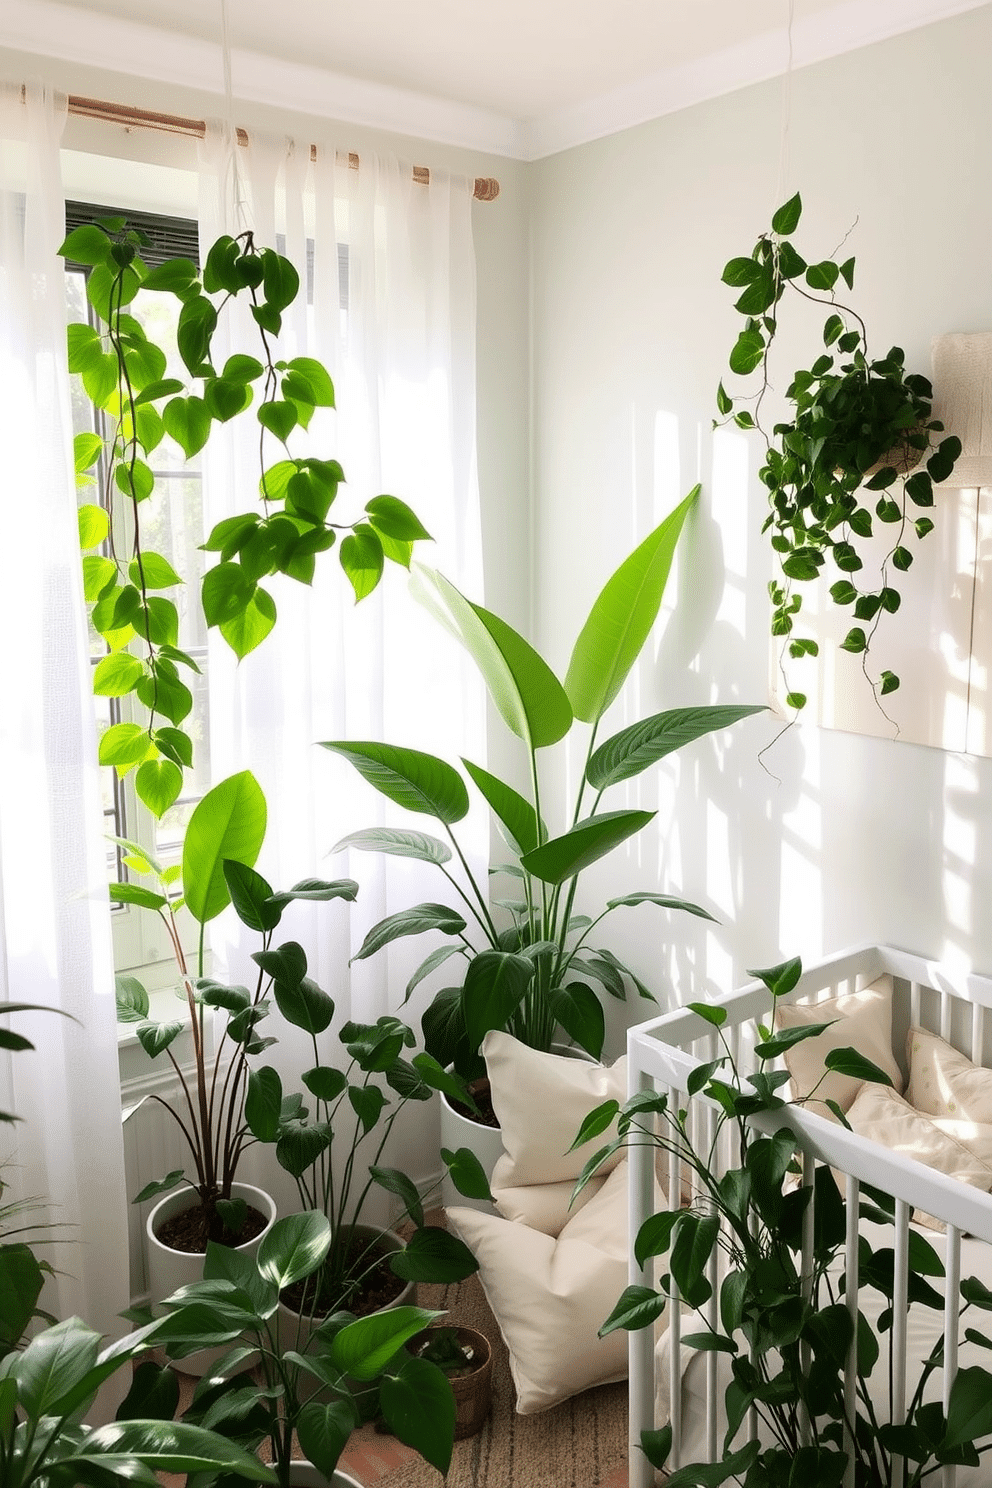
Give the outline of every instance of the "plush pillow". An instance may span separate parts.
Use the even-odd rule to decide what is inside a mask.
[[[986,1124],[992,1122],[992,1071],[974,1063],[938,1036],[913,1026],[907,1037],[907,1060],[909,1068],[908,1098],[915,1109],[933,1116]]]
[[[499,1186],[494,1173],[491,1188],[496,1209],[503,1218],[526,1225],[547,1235],[557,1236],[569,1219],[585,1207],[605,1183],[606,1178],[598,1176],[589,1181],[576,1198],[572,1199],[576,1180],[570,1179],[561,1182],[504,1188]],[[593,1140],[584,1150],[591,1156],[602,1143]]]
[[[484,1290],[508,1349],[519,1414],[531,1414],[551,1407],[589,1387],[624,1379],[627,1374],[627,1333],[620,1329],[601,1340],[596,1332],[613,1309],[628,1281],[627,1163],[625,1158],[581,1211],[573,1216],[555,1239],[521,1224],[462,1207],[446,1210],[449,1225],[475,1253]]]
[[[817,1087],[811,1108],[819,1114],[827,1114],[822,1102],[832,1098],[846,1112],[857,1096],[864,1082],[833,1071],[824,1074],[824,1062],[827,1054],[834,1049],[852,1047],[889,1074],[897,1091],[902,1092],[903,1078],[892,1051],[892,981],[886,974],[864,989],[815,1004],[778,1003],[776,1011],[776,1029],[786,1029],[808,1024],[833,1023],[823,1034],[803,1040],[785,1054],[785,1063],[792,1080],[794,1099],[806,1098]]]
[[[559,1185],[556,1202],[553,1195],[535,1196],[533,1207],[519,1192],[506,1202],[516,1217],[555,1234],[567,1220],[572,1185],[593,1153],[616,1136],[615,1125],[592,1142],[569,1152],[583,1120],[592,1108],[611,1098],[622,1104],[627,1097],[626,1057],[621,1057],[612,1066],[533,1050],[504,1032],[491,1031],[481,1045],[489,1075],[493,1107],[500,1122],[504,1154],[497,1161],[490,1182],[495,1201],[503,1208],[502,1191],[526,1189],[530,1185]],[[622,1154],[618,1151],[603,1168],[607,1173],[620,1162]]]
[[[866,1082],[846,1115],[853,1130],[861,1135],[984,1192],[992,1190],[992,1126],[954,1119],[930,1119],[889,1088]],[[914,1219],[923,1225],[943,1230],[944,1223],[916,1209]]]

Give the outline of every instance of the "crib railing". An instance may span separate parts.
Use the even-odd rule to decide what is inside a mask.
[[[811,1183],[816,1163],[825,1163],[846,1177],[845,1301],[856,1321],[858,1306],[858,1207],[862,1183],[884,1191],[895,1200],[892,1340],[895,1365],[892,1392],[892,1423],[905,1421],[910,1216],[915,1208],[946,1222],[944,1341],[942,1396],[945,1413],[956,1373],[958,1353],[958,1297],[963,1233],[992,1244],[992,1197],[854,1133],[801,1106],[788,1106],[753,1117],[755,1129],[767,1135],[784,1126],[794,1134],[803,1156],[804,1182]],[[872,946],[846,951],[807,969],[785,1001],[814,1003],[863,988],[886,972],[894,978],[893,1045],[899,1050],[910,1023],[939,1034],[975,1062],[991,1066],[986,1010],[992,1007],[992,979],[962,973],[905,952]],[[669,1108],[687,1109],[695,1150],[703,1139],[711,1147],[717,1108],[705,1095],[687,1096],[687,1086],[692,1070],[722,1053],[713,1026],[689,1008],[681,1008],[640,1025],[628,1034],[629,1094],[650,1090],[669,1095]],[[654,1471],[640,1447],[641,1431],[653,1428],[655,1408],[655,1340],[651,1328],[630,1332],[630,1488],[651,1488]],[[772,998],[762,982],[755,982],[719,1001],[728,1014],[722,1029],[742,1078],[755,1070],[753,1030],[757,1019],[767,1020]],[[672,1447],[666,1467],[671,1471],[680,1466],[684,1360],[680,1308],[668,1305]],[[655,1204],[655,1152],[641,1144],[630,1149],[629,1219],[632,1242]],[[718,1389],[718,1357],[714,1351],[706,1354],[706,1448],[708,1461],[718,1461],[725,1428],[724,1405]],[[668,1192],[672,1210],[684,1203],[682,1163],[675,1152],[669,1153]],[[845,1370],[845,1404],[848,1421],[853,1420],[856,1383],[855,1349],[851,1347]],[[640,1267],[631,1246],[630,1283],[650,1287],[655,1281],[652,1261]],[[805,1218],[803,1275],[808,1276],[815,1212],[811,1204]],[[710,1322],[717,1321],[716,1249],[711,1257]],[[718,1144],[715,1161],[721,1174],[729,1164],[729,1150]],[[942,1488],[954,1488],[956,1468],[944,1466],[942,1471]],[[902,1488],[902,1463],[893,1458],[892,1488]],[[844,1488],[854,1488],[854,1464],[851,1460]],[[757,1419],[752,1411],[748,1432],[757,1433]]]

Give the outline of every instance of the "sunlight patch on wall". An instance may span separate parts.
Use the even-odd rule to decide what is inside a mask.
[[[724,550],[725,584],[717,619],[734,629],[741,637],[745,637],[749,516],[748,487],[748,441],[743,435],[727,428],[714,431],[712,446],[711,509],[720,531]]]
[[[965,969],[971,968],[970,954],[965,948],[973,943],[976,928],[975,921],[974,887],[979,845],[977,820],[979,780],[979,768],[976,760],[965,755],[950,753],[945,756],[944,787],[942,892],[944,905],[945,937],[941,958]]]

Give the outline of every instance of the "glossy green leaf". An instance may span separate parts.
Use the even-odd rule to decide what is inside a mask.
[[[202,924],[216,917],[231,901],[223,871],[224,860],[229,859],[253,865],[261,848],[266,826],[266,802],[260,787],[249,771],[243,771],[222,781],[208,792],[197,805],[190,819],[184,841],[182,873],[186,904],[194,918]]]
[[[279,1219],[261,1242],[258,1252],[258,1269],[263,1278],[272,1283],[281,1290],[313,1273],[327,1256],[331,1241],[330,1223],[322,1213],[308,1211]]]
[[[503,951],[487,951],[478,955],[470,962],[464,982],[463,999],[466,1030],[472,1049],[478,1049],[488,1031],[505,1029],[509,1019],[522,1000],[534,976],[534,965],[527,957]]]
[[[93,693],[98,696],[121,697],[132,691],[139,679],[143,676],[145,671],[143,663],[137,658],[127,653],[112,653],[102,658],[93,671]]]
[[[106,765],[114,765],[122,774],[145,759],[149,752],[149,742],[147,732],[141,725],[124,723],[114,725],[101,736],[99,744],[99,763]]]
[[[391,1371],[384,1377],[380,1389],[380,1407],[388,1427],[400,1441],[413,1448],[442,1475],[447,1474],[451,1461],[456,1415],[456,1406],[450,1383],[441,1369],[423,1358],[408,1358],[395,1373]]]
[[[407,1306],[386,1309],[349,1323],[334,1335],[329,1352],[330,1359],[340,1370],[355,1379],[372,1380],[382,1373],[405,1343],[442,1314],[435,1311]]]
[[[974,1366],[959,1368],[951,1387],[946,1434],[941,1445],[945,1450],[976,1442],[992,1433],[992,1394],[989,1389],[989,1374],[984,1369]]]
[[[522,636],[492,613],[466,599],[453,585],[435,571],[417,569],[412,592],[463,644],[479,668],[497,708],[509,728],[533,748],[544,748],[557,742],[569,732],[573,717],[566,693],[546,663]]]
[[[370,525],[361,524],[341,542],[339,553],[340,562],[354,590],[358,603],[376,588],[382,575],[384,563],[382,543]]]
[[[461,1280],[478,1271],[478,1263],[465,1243],[452,1233],[442,1228],[427,1226],[415,1232],[404,1249],[391,1256],[391,1270],[405,1280],[428,1283],[449,1283]]]
[[[533,806],[513,788],[482,768],[463,758],[462,763],[470,777],[493,811],[504,829],[509,845],[518,855],[532,850],[539,845],[540,837],[538,820]]]
[[[601,591],[574,646],[564,686],[575,716],[589,723],[595,723],[618,694],[657,617],[680,533],[700,490],[698,485],[619,567]]]
[[[270,594],[260,587],[255,587],[241,611],[219,622],[220,633],[240,661],[263,642],[274,627],[276,619],[276,606]]]
[[[488,1177],[477,1155],[465,1146],[454,1151],[442,1147],[441,1155],[456,1189],[462,1196],[474,1199],[492,1201],[492,1196]]]
[[[277,979],[273,989],[277,1007],[286,1021],[312,1035],[325,1031],[333,1018],[334,1008],[333,999],[310,978],[304,976],[300,981],[287,984]]]
[[[276,1070],[267,1066],[249,1071],[247,1091],[244,1108],[244,1119],[253,1136],[260,1142],[274,1142],[278,1136],[282,1101],[282,1083]]]
[[[334,741],[321,743],[323,747],[344,757],[357,769],[364,779],[389,799],[408,810],[429,815],[448,825],[459,822],[468,812],[469,804],[467,789],[457,771],[441,759],[423,752],[379,743]]]
[[[171,399],[165,406],[162,412],[163,423],[166,431],[181,448],[187,459],[191,458],[205,446],[209,437],[212,420],[204,400],[194,396],[186,397],[177,396]]]
[[[643,1286],[633,1285],[627,1287],[606,1320],[598,1330],[598,1337],[604,1337],[620,1328],[629,1331],[635,1331],[652,1325],[663,1313],[666,1303],[665,1295]]]
[[[324,1401],[311,1400],[302,1406],[297,1422],[296,1433],[300,1446],[306,1457],[329,1483],[333,1482],[338,1461],[351,1433],[360,1423],[357,1405],[349,1395]]]
[[[398,912],[381,920],[368,932],[361,948],[351,960],[365,959],[396,939],[412,935],[418,935],[430,930],[439,930],[448,935],[459,935],[466,929],[466,922],[462,915],[448,906],[434,903],[424,903],[407,910]]]
[[[521,862],[526,871],[542,881],[553,884],[563,883],[640,831],[654,818],[656,812],[634,811],[618,811],[598,815],[581,822],[561,836],[524,855]]]
[[[439,865],[450,861],[452,853],[445,843],[427,834],[409,830],[389,828],[370,828],[355,832],[340,840],[331,851],[336,853],[348,848],[397,856]]]
[[[578,1045],[595,1059],[600,1059],[605,1041],[605,1016],[602,1004],[591,987],[581,982],[574,982],[560,990],[553,1003],[554,1015],[564,1030]]]
[[[161,818],[177,800],[182,789],[183,771],[169,759],[145,760],[138,768],[135,778],[135,787],[138,797],[157,819]]]
[[[891,1076],[854,1048],[839,1048],[828,1051],[824,1061],[826,1069],[863,1081],[889,1086],[893,1084]]]
[[[92,266],[106,263],[110,256],[111,241],[107,232],[95,224],[84,224],[70,232],[58,250],[59,255],[71,262]]]
[[[764,705],[726,705],[675,709],[656,714],[621,731],[598,748],[592,756],[587,767],[587,779],[594,788],[601,790],[637,775],[654,763],[709,733],[720,731],[747,717],[766,710]]]
[[[772,231],[781,236],[787,236],[794,232],[800,220],[802,213],[802,204],[801,195],[797,192],[786,202],[776,210],[772,218]]]
[[[98,547],[107,539],[109,531],[109,516],[104,507],[88,504],[80,507],[77,514],[80,549],[85,550]]]
[[[371,499],[366,505],[365,509],[372,524],[381,535],[403,542],[413,542],[421,540],[430,540],[430,534],[406,503],[393,496],[381,495]]]
[[[661,908],[678,910],[715,922],[715,917],[702,907],[676,897],[659,894],[649,891],[636,891],[636,892],[607,901],[607,908],[612,909],[619,907],[635,907],[643,903],[652,903]]]

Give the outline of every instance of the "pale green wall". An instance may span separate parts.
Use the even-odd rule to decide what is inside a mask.
[[[754,443],[738,450],[751,479],[715,483],[712,472],[714,392],[739,324],[720,272],[728,257],[748,252],[781,196],[801,188],[807,208],[798,244],[829,254],[847,233],[859,266],[856,293],[878,355],[894,341],[927,373],[932,335],[992,327],[992,98],[986,76],[992,49],[992,8],[986,8],[794,74],[785,187],[779,183],[782,84],[758,85],[540,162],[533,167],[534,400],[538,634],[560,667],[599,582],[679,494],[701,479],[705,489],[681,574],[680,619],[640,670],[629,718],[687,701],[765,701],[768,671],[766,583],[772,569],[757,536],[764,513]],[[992,884],[991,762],[804,727],[769,751],[765,772],[755,755],[774,727],[748,723],[724,755],[705,743],[614,804],[659,806],[661,830],[648,849],[599,875],[603,889],[665,886],[701,900],[726,922],[715,934],[642,908],[617,922],[643,972],[673,970],[683,996],[718,987],[750,966],[875,938],[992,967],[992,928],[985,910]],[[676,423],[680,470],[655,444]],[[808,340],[796,336],[781,368],[807,364]]]

